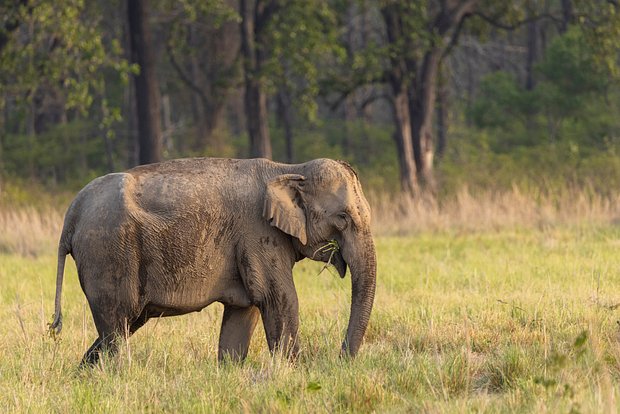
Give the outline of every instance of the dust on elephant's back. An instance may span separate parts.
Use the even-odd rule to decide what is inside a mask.
[[[205,202],[198,194],[206,193],[181,175],[172,174],[168,176],[159,176],[154,180],[145,180],[135,179],[131,176],[125,179],[124,191],[128,200],[126,207],[132,219],[140,263],[145,268],[144,273],[151,275],[143,284],[152,284],[150,297],[157,296],[178,296],[178,292],[192,296],[209,296],[206,291],[211,289],[214,281],[220,280],[221,275],[233,271],[234,263],[227,259],[231,253],[226,251],[236,233],[235,226],[240,214],[216,208],[221,202],[216,185],[209,189],[209,202]]]

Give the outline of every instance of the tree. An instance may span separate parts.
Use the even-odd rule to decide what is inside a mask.
[[[205,153],[220,155],[226,153],[226,145],[224,141],[226,104],[241,75],[239,62],[240,34],[238,28],[239,16],[233,7],[229,5],[230,1],[215,0],[196,2],[165,1],[163,7],[163,19],[171,19],[165,23],[166,51],[167,56],[176,76],[183,82],[178,89],[181,94],[189,93],[191,104],[188,110],[193,118],[194,139],[186,137],[180,140],[178,147],[180,152]]]
[[[121,57],[122,51],[119,42],[101,27],[102,4],[94,4],[87,7],[82,1],[66,0],[33,2],[24,0],[0,3],[0,15],[6,16],[4,27],[0,27],[0,106],[5,114],[2,119],[3,129],[1,145],[10,141],[13,167],[22,172],[25,164],[29,174],[55,177],[70,173],[85,173],[88,168],[97,162],[87,158],[91,141],[97,142],[100,148],[106,147],[120,118],[120,109],[107,98],[110,84],[122,85],[132,67]],[[106,167],[110,167],[113,148],[108,146]],[[55,147],[65,148],[58,154]],[[98,159],[106,159],[105,154],[100,154]]]
[[[149,5],[148,0],[127,0],[128,26],[130,39],[131,61],[139,66],[140,73],[134,77],[136,109],[138,125],[138,164],[146,164],[162,161],[162,140],[160,114],[160,98],[159,85],[156,75],[151,36],[148,19],[149,13]]]
[[[381,10],[386,28],[388,45],[390,46],[389,59],[390,64],[387,73],[388,82],[391,88],[391,100],[393,109],[395,126],[394,138],[396,145],[399,162],[401,189],[407,194],[413,195],[417,190],[417,176],[414,156],[411,116],[409,97],[409,83],[407,66],[402,53],[396,49],[402,47],[401,43],[406,35],[407,28],[403,26],[401,5],[395,2],[385,5]]]
[[[336,41],[338,28],[335,15],[328,0],[292,0],[288,1],[274,0],[241,0],[242,34],[242,52],[244,60],[245,82],[245,104],[252,156],[271,156],[271,148],[267,119],[267,92],[276,90],[283,94],[281,98],[286,100],[290,99],[293,107],[312,123],[316,118],[318,107],[316,99],[319,94],[319,83],[323,74],[320,69],[325,70],[343,55],[343,50]],[[285,127],[287,121],[281,117],[291,117],[291,107],[288,112],[280,112],[281,120]],[[293,133],[291,128],[287,134],[290,142]]]
[[[245,88],[245,108],[247,128],[250,144],[250,157],[257,157],[272,158],[272,151],[268,123],[267,100],[267,94],[264,83],[263,71],[267,58],[266,29],[273,16],[281,7],[278,0],[240,0],[241,30],[241,47],[243,59]]]
[[[292,164],[295,160],[293,137],[291,108],[292,104],[290,93],[286,85],[281,85],[277,94],[277,113],[279,122],[284,131],[285,145],[285,161]]]
[[[536,10],[530,2],[495,2],[488,0],[454,0],[421,2],[410,0],[403,1],[383,0],[379,6],[385,33],[384,48],[375,46],[375,52],[384,63],[380,74],[372,64],[369,71],[376,71],[374,76],[360,76],[350,81],[344,93],[348,93],[365,82],[386,82],[390,88],[390,98],[394,112],[396,146],[399,156],[401,186],[404,192],[412,194],[420,187],[434,191],[436,184],[433,170],[434,158],[434,116],[437,99],[439,72],[442,63],[457,44],[464,29],[466,20],[473,16],[479,17],[470,30],[470,35],[484,37],[491,25],[511,30],[525,23],[551,16]],[[532,68],[536,50],[531,46],[530,63]],[[536,34],[536,25],[531,24],[531,34]],[[530,16],[522,18],[525,13]]]
[[[384,74],[379,78],[390,85],[394,119],[396,125],[395,140],[399,157],[401,188],[405,193],[414,194],[420,185],[433,190],[435,186],[433,171],[433,117],[437,92],[437,83],[439,70],[442,59],[457,42],[465,19],[472,14],[478,4],[477,0],[432,1],[427,4],[415,1],[400,1],[388,0],[382,2],[380,8],[386,34],[387,56]]]
[[[533,88],[520,84],[515,76],[504,71],[499,71],[485,76],[482,80],[477,99],[472,109],[472,115],[478,127],[501,131],[502,139],[492,145],[496,149],[506,152],[517,146],[533,146],[545,142],[571,142],[575,144],[597,145],[605,147],[605,136],[614,136],[617,130],[616,123],[609,120],[610,114],[606,111],[601,111],[601,105],[607,109],[613,108],[614,99],[610,99],[606,91],[613,80],[603,66],[597,64],[595,56],[596,52],[588,43],[588,38],[579,26],[571,26],[567,31],[556,37],[551,41],[542,59],[534,68],[540,78]]]

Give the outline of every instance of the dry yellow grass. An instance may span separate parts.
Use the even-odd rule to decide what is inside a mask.
[[[31,207],[21,207],[17,208],[9,207],[4,207],[0,209],[0,253],[12,253],[24,256],[31,256],[35,257],[41,254],[48,254],[55,251],[55,243],[58,239],[62,227],[63,219],[63,215],[57,210],[51,208],[41,211]]]
[[[584,224],[602,225],[620,220],[620,193],[614,196],[603,196],[584,189],[575,189],[552,193],[527,194],[515,187],[510,191],[490,191],[473,195],[467,188],[440,201],[431,195],[413,199],[400,196],[390,196],[383,194],[369,194],[373,212],[373,222],[374,234],[378,236],[407,235],[431,231],[483,231],[522,228],[544,228],[550,226]],[[0,206],[0,253],[15,253],[24,256],[34,256],[55,251],[55,244],[61,232],[64,211],[50,207],[43,210],[31,207]]]
[[[76,364],[96,334],[72,259],[68,260],[63,294],[65,325],[62,335],[54,340],[45,333],[53,312],[56,242],[62,223],[62,212],[20,207],[0,207],[0,312],[4,321],[0,326],[0,412],[443,412],[617,412],[620,407],[620,332],[618,328],[620,293],[619,257],[620,227],[613,225],[618,216],[618,199],[592,195],[588,190],[531,196],[514,189],[510,192],[473,195],[466,190],[445,200],[390,201],[388,197],[373,197],[378,263],[378,281],[375,305],[362,350],[355,361],[339,360],[338,351],[350,307],[350,282],[322,269],[322,264],[304,261],[295,266],[295,281],[299,296],[301,357],[294,365],[268,353],[262,328],[256,330],[246,364],[218,366],[216,362],[217,340],[223,307],[215,304],[199,313],[150,322],[123,346],[119,355],[93,370],[77,371]],[[410,234],[414,237],[391,237],[387,234]]]
[[[430,196],[413,199],[400,196],[370,195],[374,219],[374,234],[379,235],[407,235],[420,232],[453,230],[462,231],[482,231],[521,228],[540,228],[559,225],[572,225],[582,223],[597,224],[614,223],[620,218],[620,193],[613,196],[603,196],[584,189],[575,189],[562,191],[530,194],[525,193],[516,187],[509,191],[489,191],[473,195],[467,188],[461,189],[458,193],[441,201],[434,197]]]

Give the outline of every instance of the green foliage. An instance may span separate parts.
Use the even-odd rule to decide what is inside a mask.
[[[165,16],[172,16],[177,23],[185,24],[194,23],[199,21],[210,26],[218,27],[228,21],[239,21],[240,18],[234,9],[223,0],[204,0],[200,1],[182,0],[159,0],[154,3]]]
[[[534,194],[541,191],[562,191],[572,188],[584,188],[599,194],[613,195],[620,186],[620,158],[618,154],[620,143],[617,139],[597,147],[568,139],[555,142],[543,141],[526,145],[521,142],[514,142],[509,151],[505,149],[506,137],[515,139],[515,135],[492,131],[483,131],[476,133],[466,130],[454,132],[453,141],[437,168],[443,194],[453,194],[465,186],[473,191],[494,189],[499,190],[507,190],[516,185],[520,190]]]
[[[600,71],[606,72],[609,76],[617,79],[620,75],[619,56],[618,40],[620,37],[620,6],[617,2],[596,0],[573,0],[578,23],[584,32],[585,41],[593,56],[593,63],[597,66]]]
[[[283,87],[292,93],[297,110],[307,119],[313,122],[318,118],[318,98],[320,81],[324,75],[323,69],[343,59],[345,49],[337,42],[338,28],[334,11],[327,0],[294,0],[283,3],[279,13],[273,16],[263,38],[264,47],[268,47],[269,58],[264,67],[262,75],[268,80],[267,84],[272,90]]]
[[[537,97],[541,107],[545,109],[556,121],[568,117],[583,118],[583,107],[594,100],[602,100],[609,84],[608,76],[595,62],[594,54],[581,30],[573,26],[565,35],[556,38],[549,47],[542,62],[536,66],[538,70],[544,77],[544,81],[537,87]]]
[[[505,188],[515,183],[526,188],[585,186],[605,194],[612,192],[620,183],[618,150],[620,150],[620,120],[616,115],[620,102],[620,91],[595,62],[594,50],[590,48],[586,37],[581,29],[573,28],[562,36],[556,37],[550,44],[544,57],[536,67],[540,79],[533,90],[529,91],[519,85],[513,76],[504,72],[496,72],[485,77],[481,82],[479,95],[469,115],[481,132],[461,130],[455,135],[460,144],[450,147],[444,163],[440,168],[448,192],[462,185]]]
[[[429,32],[429,27],[432,27],[434,17],[429,10],[432,2],[406,1],[398,1],[388,0],[382,2],[381,6],[383,11],[392,11],[400,20],[401,27],[399,32],[400,36],[390,46],[388,50],[388,58],[392,58],[410,60],[418,60],[422,59],[427,50],[434,44],[443,40],[438,38],[436,33]]]
[[[104,145],[102,135],[97,127],[92,122],[80,121],[57,125],[41,135],[7,135],[4,139],[4,173],[10,176],[25,177],[44,177],[41,181],[47,184],[56,184],[60,182],[74,188],[79,187],[107,170],[105,162]],[[121,154],[114,154],[117,162]]]
[[[486,76],[482,81],[480,85],[479,97],[475,102],[472,108],[470,115],[478,127],[498,128],[508,130],[515,128],[515,124],[524,123],[528,115],[533,113],[535,108],[531,105],[536,103],[531,94],[521,88],[514,77],[508,73],[499,71]]]
[[[478,127],[487,128],[518,135],[516,140],[526,145],[545,135],[552,139],[566,138],[575,127],[575,123],[584,123],[590,126],[605,124],[603,120],[608,112],[602,106],[618,105],[620,94],[615,85],[610,85],[607,77],[594,62],[594,57],[581,31],[573,27],[565,35],[555,38],[550,45],[544,58],[537,66],[537,70],[543,77],[532,92],[522,88],[513,76],[504,72],[497,72],[485,77],[480,85],[480,96],[473,105],[470,115]],[[592,142],[601,137],[583,137]],[[620,122],[610,132],[619,130]]]
[[[212,0],[196,2],[184,0],[185,1],[160,0],[159,8],[165,16],[173,16],[166,21],[165,30],[167,53],[182,66],[193,59],[195,64],[200,61],[200,55],[210,53],[209,57],[215,60],[218,53],[223,53],[210,43],[207,47],[215,48],[214,52],[195,45],[206,39],[200,35],[206,33],[211,36],[224,35],[216,31],[226,23],[240,23],[240,17],[236,11],[222,0]],[[224,65],[222,61],[211,62],[207,59],[205,63],[209,68],[201,66],[200,69],[207,72],[202,76],[209,76],[213,78],[214,90],[210,92],[214,95],[219,95],[215,92],[225,91],[240,78],[239,65],[234,62],[229,65]],[[215,100],[224,98],[216,96],[209,96]],[[217,67],[218,62],[222,67]],[[192,39],[193,45],[188,39]]]
[[[578,95],[603,92],[607,82],[605,74],[600,72],[594,61],[594,56],[585,39],[581,30],[572,26],[567,33],[554,39],[545,52],[545,56],[541,63],[537,65],[539,70],[544,76],[546,80],[568,95]]]
[[[105,78],[101,73],[109,70],[119,74],[122,80],[126,81],[129,73],[138,69],[131,66],[123,59],[119,41],[115,39],[106,39],[100,27],[101,11],[94,2],[86,6],[85,0],[61,0],[59,1],[40,1],[32,5],[9,6],[19,24],[18,29],[11,33],[7,45],[0,52],[0,99],[10,98],[13,104],[25,107],[31,104],[37,95],[49,96],[59,101],[63,111],[74,110],[85,116],[97,99],[103,95],[105,88]],[[117,119],[116,112],[107,110],[107,101],[103,100],[101,104],[107,113],[112,113],[113,119]],[[2,107],[8,103],[2,102]]]

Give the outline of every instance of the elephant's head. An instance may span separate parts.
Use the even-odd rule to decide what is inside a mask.
[[[357,175],[347,163],[325,159],[320,159],[303,164],[297,174],[284,174],[276,177],[269,182],[267,187],[263,215],[274,226],[293,237],[293,245],[303,256],[334,264],[341,276],[345,276],[347,264],[350,268],[352,280],[352,300],[350,317],[346,337],[342,345],[342,354],[354,356],[360,347],[369,319],[374,299],[376,280],[376,257],[374,244],[370,230],[370,207],[363,194]],[[334,250],[329,244],[333,240],[337,241],[338,250]]]

